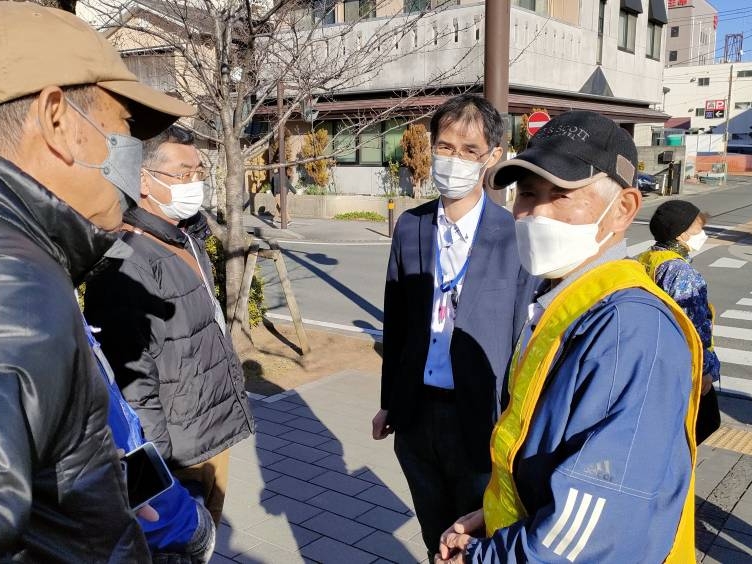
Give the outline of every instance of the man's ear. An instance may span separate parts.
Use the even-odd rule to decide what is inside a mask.
[[[614,204],[615,212],[613,215],[613,220],[612,231],[617,232],[624,232],[632,223],[641,207],[642,199],[641,192],[636,188],[623,188],[620,197]]]
[[[62,90],[55,85],[42,90],[32,106],[32,111],[35,112],[40,131],[40,135],[50,150],[54,153],[67,165],[72,165],[75,160],[73,146],[77,129],[77,123],[74,109],[68,103]]]
[[[145,198],[150,195],[150,179],[148,173],[143,169],[141,169],[140,174],[140,191],[141,197]]]
[[[486,165],[486,171],[492,167],[498,163],[502,156],[503,152],[501,147],[495,147],[491,152],[488,161]]]

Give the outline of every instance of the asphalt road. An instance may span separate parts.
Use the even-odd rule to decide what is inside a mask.
[[[752,237],[732,228],[752,221],[752,179],[723,190],[707,193],[683,196],[711,215],[708,245],[694,258],[694,264],[708,280],[710,298],[717,311],[716,345],[723,364],[722,373],[732,389],[742,389],[752,395]],[[334,244],[298,242],[284,243],[285,260],[296,296],[304,319],[311,324],[339,330],[380,334],[382,320],[384,274],[389,252],[388,241],[362,244]],[[663,198],[653,197],[646,200],[637,220],[627,233],[627,242],[632,254],[636,254],[653,243],[646,223]],[[272,318],[284,319],[289,314],[271,261],[262,261],[262,272],[266,282],[267,305]]]

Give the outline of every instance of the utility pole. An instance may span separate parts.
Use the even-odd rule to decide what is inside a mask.
[[[278,175],[278,187],[280,198],[280,226],[282,230],[287,229],[287,197],[286,168],[285,163],[286,159],[285,140],[285,120],[283,119],[284,111],[284,83],[280,80],[277,86],[277,106],[279,119],[278,132],[278,156],[279,160]]]
[[[507,156],[507,137],[511,123],[509,116],[508,96],[509,90],[509,56],[510,0],[485,0],[484,70],[484,96],[500,113],[504,121],[505,130],[502,139],[501,147],[502,153],[501,160],[505,160]],[[510,190],[488,190],[488,195],[497,203],[503,206]]]
[[[730,66],[729,80],[728,95],[726,100],[725,117],[724,142],[723,165],[723,170],[724,176],[721,182],[726,183],[728,175],[728,166],[727,162],[729,135],[729,127],[731,107],[731,99],[733,79],[733,70],[734,66],[732,63]]]

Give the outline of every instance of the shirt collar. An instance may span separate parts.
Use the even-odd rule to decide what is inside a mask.
[[[466,243],[472,242],[480,220],[484,202],[486,197],[485,192],[481,192],[481,197],[472,209],[456,222],[453,222],[446,216],[442,200],[440,198],[437,215],[437,225],[445,229],[452,229],[453,234],[458,233]],[[456,230],[451,228],[456,226]]]
[[[619,260],[627,257],[627,248],[626,241],[623,240],[605,250],[602,255],[593,261],[575,270],[552,289],[547,291],[544,290],[549,287],[550,281],[546,280],[540,288],[546,292],[537,298],[537,302],[545,309],[550,305],[557,295],[558,295],[567,287],[586,273],[603,264],[610,261]]]

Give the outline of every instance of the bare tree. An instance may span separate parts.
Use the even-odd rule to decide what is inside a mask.
[[[33,2],[47,7],[60,9],[66,11],[76,14],[76,0],[32,0]]]
[[[174,78],[166,78],[162,88],[175,91],[199,108],[198,118],[185,124],[220,149],[224,170],[224,205],[226,225],[217,227],[226,251],[226,290],[228,318],[239,353],[251,350],[245,292],[253,273],[246,270],[248,239],[242,220],[245,200],[244,177],[246,170],[272,169],[278,165],[258,163],[282,124],[290,117],[307,116],[315,100],[323,101],[333,93],[354,91],[372,82],[384,68],[415,53],[457,40],[457,24],[447,29],[432,28],[431,33],[418,34],[418,23],[445,8],[440,0],[437,7],[402,14],[402,2],[387,0],[355,3],[361,11],[348,14],[348,23],[324,26],[343,5],[333,0],[134,0],[123,6],[111,4],[117,0],[89,0],[88,8],[98,13],[99,23],[121,49],[127,59],[147,52],[169,64]],[[424,83],[401,89],[398,101],[388,107],[360,110],[332,136],[333,155],[298,156],[291,166],[335,156],[338,137],[352,139],[372,125],[404,113],[414,97],[446,85],[450,78],[471,59],[482,55],[477,47],[463,49],[459,56],[455,45],[453,64],[434,71]],[[278,114],[275,103],[279,85],[284,91],[284,109]],[[419,115],[413,112],[409,121],[417,120],[433,109],[427,106]],[[265,128],[254,127],[262,121],[269,125]],[[154,69],[153,76],[163,76]]]

